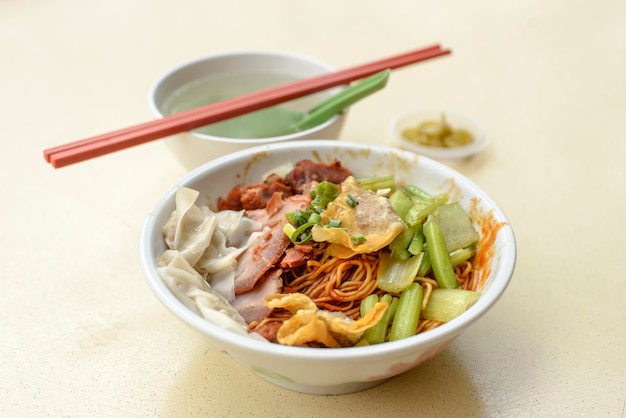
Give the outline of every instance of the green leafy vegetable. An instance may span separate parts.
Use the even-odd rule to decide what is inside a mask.
[[[414,231],[409,228],[403,233],[399,235],[389,244],[389,248],[391,251],[391,256],[399,260],[405,260],[411,256],[411,254],[408,250],[409,245],[410,245],[414,235]]]
[[[395,190],[389,197],[389,201],[392,207],[399,216],[406,222],[406,216],[408,212],[414,204],[412,200],[404,191],[400,190]]]
[[[426,277],[427,275],[431,270],[432,265],[430,261],[430,259],[426,245],[424,245],[423,254],[423,258],[417,273],[418,278],[419,277]]]
[[[393,341],[409,337],[416,334],[418,326],[423,296],[423,289],[419,283],[414,282],[405,290],[401,293],[398,304],[397,310],[394,316],[389,336],[389,341]]]
[[[436,280],[441,288],[457,288],[459,284],[455,274],[441,229],[437,221],[437,215],[430,215],[424,224],[423,229],[424,234],[428,247],[428,252],[434,275]]]
[[[379,301],[388,303],[389,305],[383,316],[377,324],[365,331],[363,338],[367,340],[371,344],[378,344],[386,341],[389,324],[394,317],[398,304],[398,299],[388,294],[386,294],[380,297]],[[371,295],[367,297],[373,296]]]
[[[408,225],[415,225],[424,222],[427,216],[434,212],[438,207],[446,203],[449,197],[447,193],[443,193],[424,200],[415,200],[414,204],[408,212],[405,221]]]
[[[462,248],[452,252],[449,254],[452,265],[454,267],[471,258],[475,253],[472,249],[468,248]]]
[[[395,180],[393,176],[388,176],[384,177],[371,177],[356,179],[357,182],[361,188],[374,191],[385,189],[395,189]]]
[[[426,319],[442,322],[447,322],[455,318],[464,312],[480,298],[480,293],[462,289],[443,289],[439,288],[432,291],[427,306],[422,312],[422,316]]]
[[[416,198],[422,200],[426,200],[430,198],[432,196],[423,190],[415,186],[411,185],[408,185],[404,187],[404,189],[411,197]]]
[[[361,300],[360,307],[360,316],[363,317],[378,303],[379,299],[377,294],[371,294]]]
[[[377,285],[381,290],[392,293],[398,293],[409,287],[416,277],[420,265],[423,258],[423,253],[417,256],[413,256],[403,260],[394,257],[388,253],[381,254],[381,256],[377,271]]]
[[[436,210],[438,217],[438,222],[445,240],[448,252],[452,252],[459,249],[468,247],[476,243],[479,239],[479,235],[472,225],[471,219],[459,202],[454,202],[439,206]]]
[[[413,236],[409,244],[408,248],[408,252],[412,255],[417,255],[422,252],[424,247],[423,224],[420,223],[408,229],[413,230]]]

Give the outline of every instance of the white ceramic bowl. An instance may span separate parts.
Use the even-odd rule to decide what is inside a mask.
[[[402,340],[369,346],[329,349],[285,346],[254,339],[225,330],[207,321],[189,309],[175,297],[159,276],[156,269],[156,261],[165,249],[162,228],[175,206],[175,187],[169,189],[149,213],[142,230],[140,240],[140,254],[142,267],[148,282],[156,297],[177,317],[206,336],[207,342],[216,349],[224,352],[268,381],[285,388],[313,394],[342,394],[366,389],[417,366],[437,354],[489,310],[500,299],[512,276],[516,260],[516,246],[513,232],[504,213],[484,191],[465,177],[444,164],[396,148],[334,141],[314,141],[275,143],[235,153],[214,160],[191,172],[180,180],[175,186],[186,186],[200,191],[199,204],[215,203],[218,196],[224,196],[237,182],[247,184],[258,181],[274,168],[306,158],[326,162],[338,159],[358,176],[394,175],[398,181],[417,185],[430,192],[449,191],[453,200],[459,200],[474,215],[488,215],[493,221],[507,223],[497,232],[490,264],[491,269],[482,295],[478,302],[457,318],[430,331]]]
[[[167,100],[176,92],[192,83],[207,77],[217,77],[228,75],[247,77],[252,73],[262,73],[286,76],[294,80],[307,78],[334,71],[335,68],[326,63],[310,57],[288,52],[261,50],[244,50],[209,55],[182,64],[168,71],[157,79],[152,86],[149,93],[149,104],[152,111],[158,118],[162,117],[168,112],[166,104]],[[348,112],[343,113],[311,129],[279,136],[262,138],[229,138],[204,134],[192,131],[166,138],[165,142],[180,162],[187,168],[191,169],[211,160],[226,154],[254,146],[286,141],[319,138],[338,139]],[[282,105],[294,111],[305,112],[323,100],[339,92],[344,87],[336,87],[298,99]],[[237,95],[249,93],[248,87],[242,87],[242,82],[232,86]],[[272,86],[268,85],[255,85],[254,90],[259,90]]]
[[[483,150],[488,145],[488,132],[481,122],[459,111],[446,109],[431,109],[408,112],[395,118],[391,121],[389,128],[389,133],[395,145],[403,149],[411,151],[424,156],[439,160],[457,160],[471,156]],[[414,141],[407,140],[401,133],[407,128],[415,127],[423,122],[440,120],[441,115],[445,115],[446,120],[453,129],[464,129],[470,132],[474,138],[474,142],[464,146],[446,148],[442,147],[430,146],[420,144]]]

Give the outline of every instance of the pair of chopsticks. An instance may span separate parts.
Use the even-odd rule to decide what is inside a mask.
[[[397,68],[448,54],[450,50],[441,48],[438,44],[428,47],[393,56],[351,68],[306,79],[267,89],[174,114],[155,120],[44,150],[45,160],[55,168],[59,168],[175,134],[191,130],[288,101],[363,78],[384,70]]]

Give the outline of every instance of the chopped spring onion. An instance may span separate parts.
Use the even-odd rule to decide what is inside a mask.
[[[339,193],[339,187],[335,184],[331,183],[327,181],[323,181],[315,187],[311,189],[312,202],[305,210],[297,209],[293,212],[284,214],[292,225],[287,225],[282,229],[294,244],[302,244],[312,240],[311,228],[316,225],[321,223],[322,219],[320,213],[324,211],[329,203],[336,199]],[[327,227],[339,227],[342,221],[330,219],[328,223]]]
[[[317,224],[321,222],[321,216],[317,213],[311,213],[308,219],[308,223]]]
[[[292,224],[288,223],[286,224],[285,224],[283,228],[283,232],[291,239],[296,230],[296,229]]]
[[[359,202],[350,194],[349,193],[346,200],[346,204],[351,207],[353,208],[357,206]]]
[[[307,223],[310,217],[311,213],[307,211],[297,209],[293,212],[287,213],[285,215],[292,225],[297,226]]]
[[[330,228],[337,228],[341,226],[341,220],[335,219],[329,219],[329,220],[326,226]]]
[[[447,322],[455,318],[464,312],[480,298],[480,293],[462,289],[443,289],[439,288],[432,291],[427,306],[422,312],[422,316],[426,319],[442,322]]]
[[[393,341],[409,337],[416,334],[419,321],[420,313],[423,297],[423,289],[419,283],[414,282],[405,290],[401,294],[399,300],[397,309],[392,322],[389,337],[389,341]]]
[[[313,199],[311,205],[316,208],[320,208],[325,209],[330,202],[334,201],[339,194],[339,188],[337,185],[327,181],[323,181],[309,191]]]
[[[367,241],[367,238],[362,234],[354,234],[350,236],[351,240],[354,244],[361,244]]]
[[[283,232],[287,235],[294,244],[303,244],[310,241],[312,238],[312,234],[310,232],[306,232],[315,224],[313,223],[306,223],[296,228],[292,224],[286,223],[283,228]]]

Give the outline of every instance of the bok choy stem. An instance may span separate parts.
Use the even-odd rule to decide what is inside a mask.
[[[367,340],[371,344],[377,344],[385,342],[389,325],[395,315],[398,303],[398,298],[393,297],[389,294],[385,294],[379,298],[379,302],[387,302],[389,305],[383,316],[377,324],[365,331],[363,338]]]
[[[465,261],[469,259],[474,255],[474,251],[469,248],[462,248],[452,252],[449,254],[452,266],[455,267]]]
[[[428,245],[428,253],[435,278],[441,288],[455,288],[459,286],[446,245],[444,238],[439,225],[436,220],[436,216],[429,216],[424,224],[423,230],[426,241]]]
[[[480,298],[480,293],[458,288],[459,289],[434,289],[431,293],[427,306],[422,312],[422,316],[426,319],[442,322],[447,322],[455,318],[464,312],[474,303]]]
[[[413,282],[409,287],[402,292],[400,296],[396,313],[394,316],[389,337],[389,341],[393,341],[409,337],[416,334],[418,326],[423,296],[423,289],[419,283]]]
[[[415,279],[423,257],[422,252],[417,256],[412,256],[403,260],[395,257],[388,253],[382,253],[377,271],[377,284],[378,288],[386,292],[395,293],[399,293],[406,289]]]

